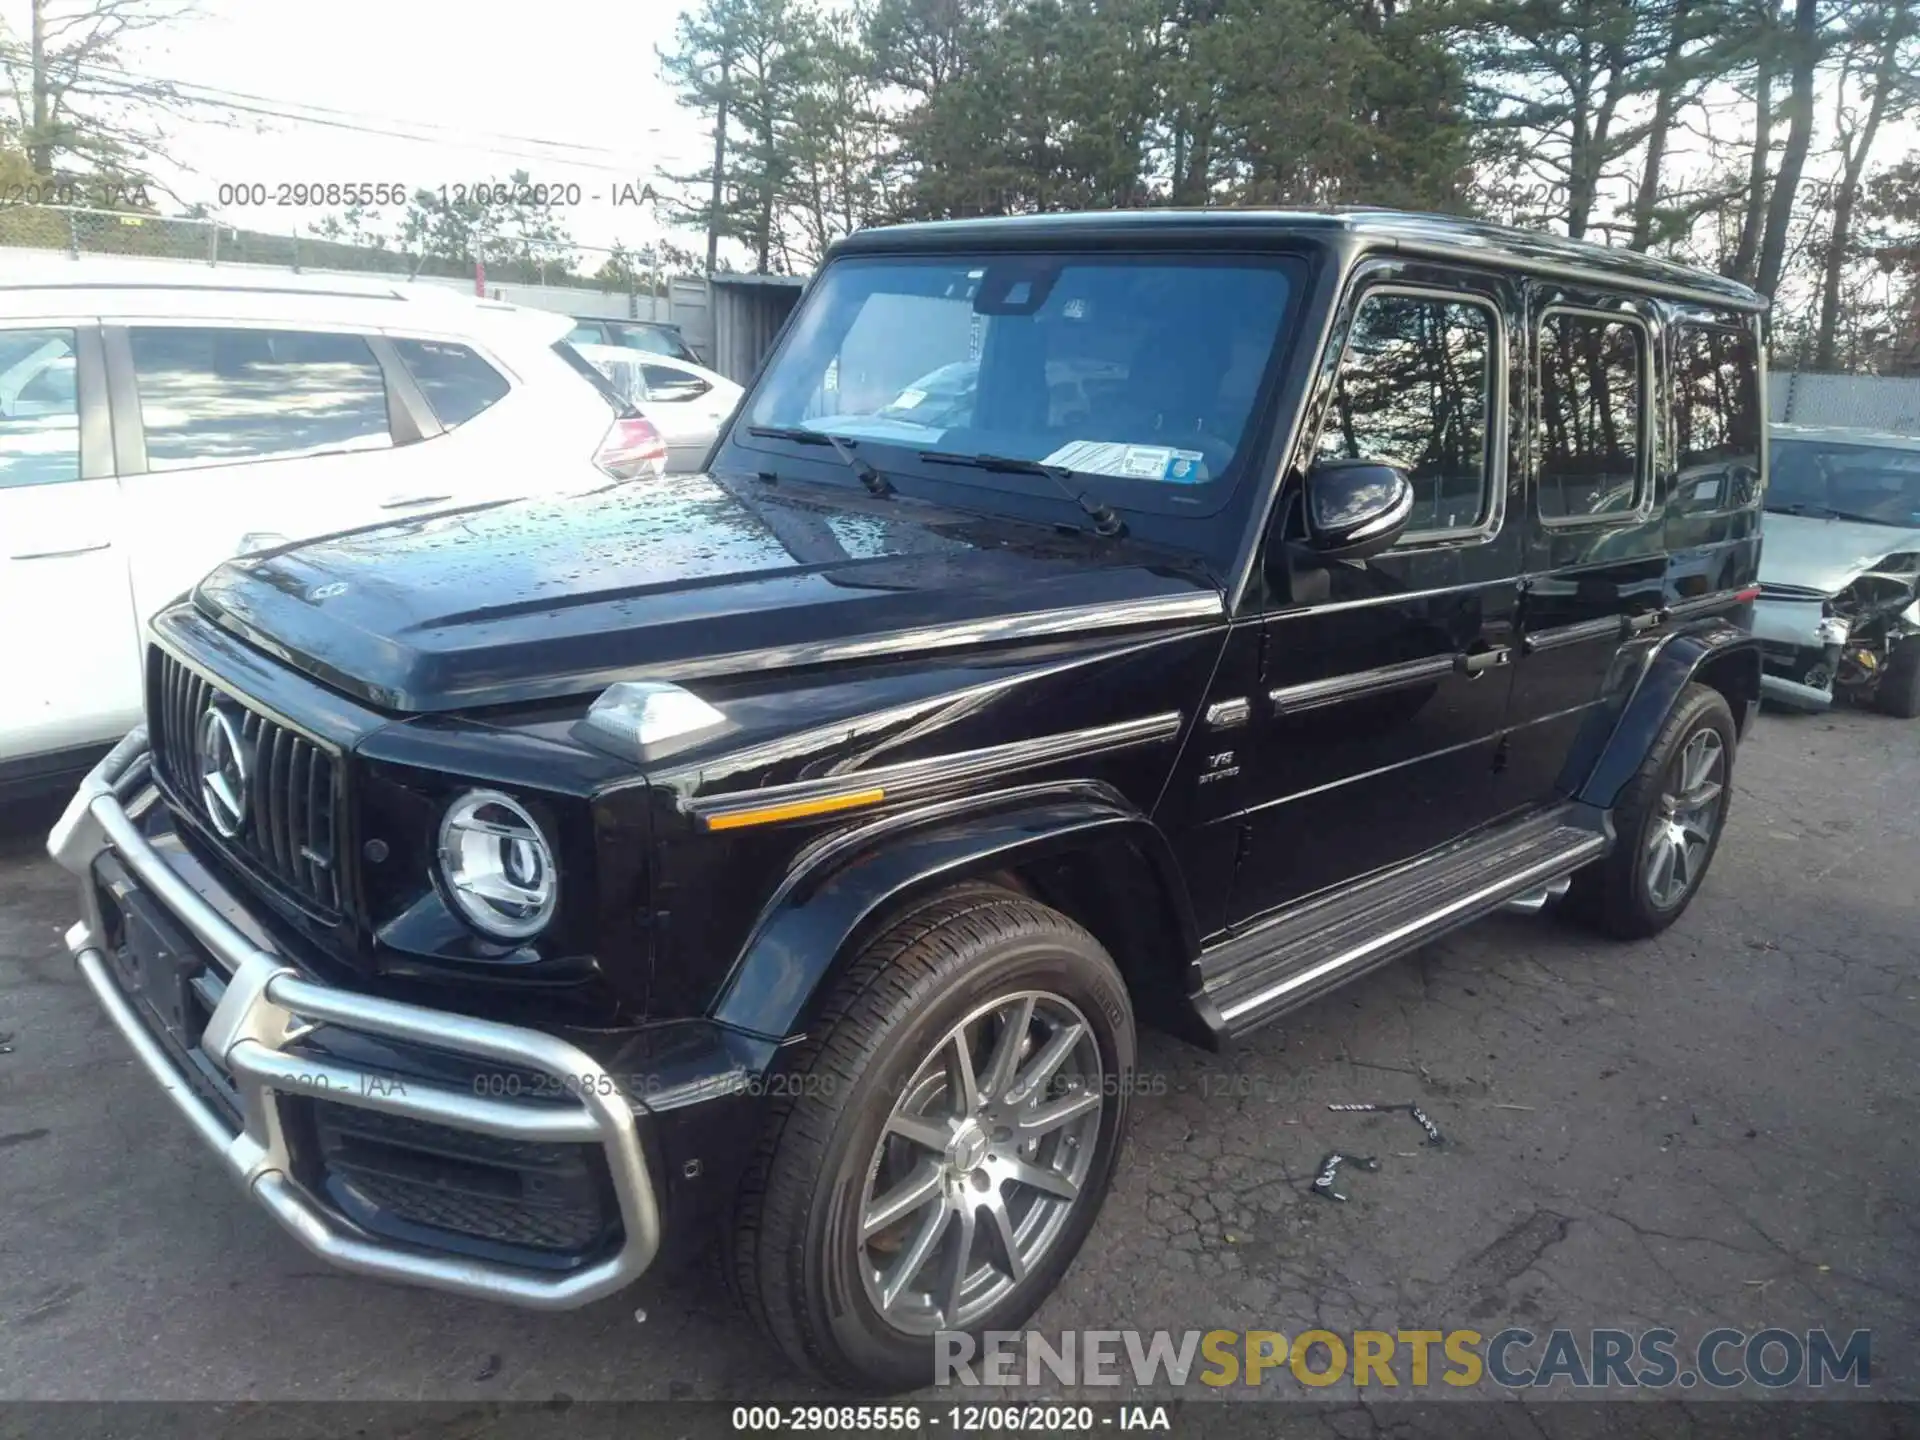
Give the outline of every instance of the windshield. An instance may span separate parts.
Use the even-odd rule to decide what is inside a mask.
[[[1288,317],[1292,273],[1286,261],[1024,255],[856,258],[837,262],[822,276],[756,392],[747,426],[811,429],[858,441],[874,463],[895,472],[922,467],[926,455],[995,457],[1060,466],[1093,483],[1116,505],[1159,510],[1216,510],[1226,496],[1264,377]],[[940,479],[1052,494],[1045,477],[946,465]]]
[[[1771,470],[1766,503],[1767,510],[1830,518],[1841,518],[1908,527],[1920,525],[1920,451],[1879,445],[1779,439],[1770,446]]]

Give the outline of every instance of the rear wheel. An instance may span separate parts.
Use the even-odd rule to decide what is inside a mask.
[[[1885,713],[1902,718],[1920,717],[1920,635],[1902,637],[1894,647],[1874,696],[1874,705]]]
[[[1698,682],[1687,685],[1639,771],[1624,790],[1614,812],[1617,843],[1607,858],[1577,873],[1567,899],[1569,913],[1607,934],[1626,939],[1649,937],[1675,922],[1694,898],[1715,854],[1727,817],[1732,763],[1737,735],[1730,707],[1719,692]]]
[[[982,887],[936,899],[904,917],[867,947],[833,993],[771,1101],[765,1136],[741,1188],[728,1253],[730,1277],[750,1312],[793,1362],[841,1385],[895,1390],[932,1382],[937,1332],[1017,1328],[1053,1289],[1088,1233],[1108,1187],[1124,1127],[1135,1049],[1130,1002],[1117,968],[1094,939],[1065,916],[1010,892]]]

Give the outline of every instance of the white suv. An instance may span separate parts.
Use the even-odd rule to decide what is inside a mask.
[[[579,489],[663,473],[667,450],[656,430],[564,342],[570,319],[392,280],[219,270],[180,263],[0,255],[0,634],[4,635],[6,684],[0,687],[0,798],[59,781],[139,719],[141,636],[146,619],[226,558],[318,534],[530,494]]]

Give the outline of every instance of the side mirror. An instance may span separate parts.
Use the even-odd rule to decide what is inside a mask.
[[[1305,549],[1318,558],[1333,560],[1363,559],[1389,549],[1404,532],[1414,506],[1414,492],[1407,474],[1396,466],[1369,460],[1331,459],[1316,462],[1305,477]]]

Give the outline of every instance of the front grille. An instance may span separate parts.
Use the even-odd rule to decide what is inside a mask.
[[[216,834],[219,844],[243,864],[331,919],[339,914],[340,886],[336,868],[337,804],[334,757],[311,741],[269,720],[163,652],[158,652],[149,700],[149,738],[157,764],[176,797]],[[198,729],[203,716],[213,706],[225,706],[236,726],[247,767],[238,833],[223,837],[208,812],[197,748]]]

